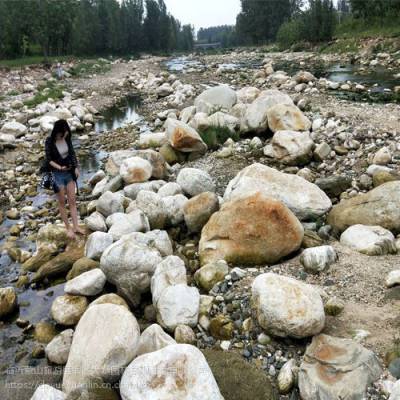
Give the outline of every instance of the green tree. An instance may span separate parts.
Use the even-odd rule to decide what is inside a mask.
[[[283,23],[291,18],[294,14],[298,12],[303,3],[303,0],[281,0],[277,1],[271,0],[264,1],[252,0],[241,0],[241,12],[238,16],[236,25],[238,37],[241,42],[259,44],[276,39],[277,32]]]

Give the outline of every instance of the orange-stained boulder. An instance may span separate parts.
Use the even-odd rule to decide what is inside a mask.
[[[277,262],[283,257],[300,248],[304,233],[302,225],[293,213],[281,202],[257,192],[247,197],[231,201],[224,204],[219,212],[213,214],[208,222],[203,228],[199,248],[202,265],[222,259],[233,264],[245,264],[252,265]]]
[[[170,144],[173,148],[182,152],[204,152],[207,150],[207,146],[202,139],[195,129],[184,123],[180,121],[168,118],[166,122],[166,131],[168,140]]]

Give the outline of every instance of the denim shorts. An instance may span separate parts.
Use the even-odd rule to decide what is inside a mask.
[[[73,181],[73,177],[70,171],[54,171],[53,173],[55,186],[58,188],[65,187],[67,186],[69,182]]]

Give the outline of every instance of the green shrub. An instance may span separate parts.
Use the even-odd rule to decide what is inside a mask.
[[[53,82],[49,82],[45,85],[39,86],[38,91],[33,98],[28,99],[24,101],[24,104],[29,107],[33,107],[46,101],[50,98],[57,100],[61,99],[63,97],[63,93],[64,87]]]
[[[89,75],[90,74],[99,74],[104,73],[110,70],[111,68],[110,64],[107,60],[103,59],[98,59],[94,60],[87,60],[79,63],[72,67],[68,71],[71,75],[76,77]]]
[[[301,23],[302,23],[299,19],[295,19],[290,21],[285,22],[280,28],[277,34],[277,41],[282,49],[286,49],[290,47],[301,40]]]
[[[219,127],[211,126],[199,133],[202,139],[207,145],[211,149],[216,149],[228,139],[231,138],[235,141],[239,141],[239,133],[236,132],[232,133],[229,128],[225,127]]]

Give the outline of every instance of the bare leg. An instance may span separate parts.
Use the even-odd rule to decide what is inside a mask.
[[[67,232],[67,236],[72,239],[75,236],[73,231],[72,231],[68,221],[68,217],[67,212],[65,205],[65,189],[64,187],[60,187],[60,189],[57,195],[59,206],[59,210],[61,218],[65,225]]]
[[[68,183],[67,188],[67,195],[73,226],[73,230],[74,232],[84,234],[85,232],[79,227],[78,222],[78,217],[76,201],[75,188],[75,183],[76,182],[72,181]]]

